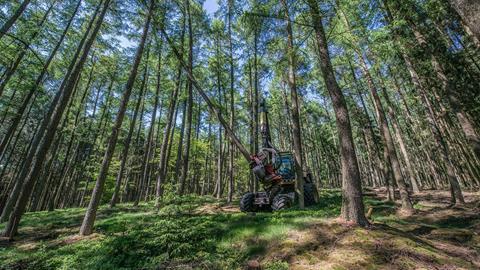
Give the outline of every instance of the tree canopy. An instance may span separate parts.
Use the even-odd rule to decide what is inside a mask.
[[[253,157],[262,147],[260,102],[266,99],[272,143],[280,151],[293,152],[296,179],[295,190],[299,209],[305,208],[304,186],[307,174],[319,190],[340,189],[340,220],[366,228],[372,225],[364,197],[368,188],[383,193],[387,201],[394,202],[400,216],[413,216],[417,210],[415,198],[425,190],[447,191],[451,205],[462,207],[467,203],[465,192],[478,191],[480,184],[480,59],[479,3],[475,1],[445,0],[333,0],[323,1],[217,0],[215,12],[201,0],[37,0],[0,1],[0,206],[3,237],[12,240],[21,232],[24,213],[85,207],[79,234],[85,236],[94,233],[98,208],[107,203],[110,209],[118,208],[117,204],[139,206],[153,202],[155,211],[159,211],[175,198],[194,196],[219,199],[234,205],[243,193],[261,191],[264,187],[251,170]]]

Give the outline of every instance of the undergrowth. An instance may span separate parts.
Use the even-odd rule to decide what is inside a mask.
[[[301,229],[311,220],[339,215],[341,199],[338,191],[323,191],[321,195],[321,201],[318,205],[302,210],[295,208],[274,213],[258,213],[254,215],[247,215],[243,213],[217,213],[213,214],[195,213],[195,209],[206,204],[219,203],[214,198],[193,196],[166,197],[159,211],[155,211],[153,204],[149,203],[134,207],[129,204],[121,204],[111,210],[105,206],[100,208],[93,236],[85,238],[75,238],[84,214],[84,209],[77,208],[44,212],[27,213],[22,220],[20,233],[15,242],[3,244],[0,248],[0,265],[4,268],[66,269],[115,269],[160,268],[175,267],[179,269],[190,268],[233,269],[242,267],[245,260],[253,255],[265,252],[265,242],[280,238],[291,229]],[[265,266],[269,269],[284,269],[284,264],[280,263]]]
[[[232,211],[238,206],[238,201],[229,207],[225,201],[220,201],[208,196],[201,197],[189,195],[179,197],[166,194],[158,212],[151,201],[134,207],[130,204],[120,204],[113,209],[103,206],[99,209],[94,234],[85,238],[77,235],[85,209],[76,208],[43,212],[27,213],[22,220],[19,234],[14,242],[0,242],[0,269],[243,269],[246,262],[253,259],[262,261],[262,268],[268,270],[281,270],[290,268],[286,260],[276,258],[283,246],[299,259],[303,258],[311,263],[323,265],[330,254],[332,246],[337,246],[332,258],[350,261],[351,265],[336,262],[334,269],[349,269],[361,266],[367,269],[379,269],[393,262],[401,268],[418,263],[437,265],[448,264],[469,268],[470,264],[454,258],[427,243],[418,237],[434,233],[436,237],[450,227],[449,237],[441,236],[446,241],[469,241],[473,238],[463,230],[478,220],[474,217],[446,217],[431,224],[418,218],[404,219],[395,216],[396,205],[371,196],[364,196],[366,210],[373,208],[372,219],[376,226],[371,230],[356,229],[347,234],[343,232],[347,229],[338,226],[320,225],[327,218],[340,215],[341,199],[340,190],[322,190],[320,194],[320,203],[305,209],[292,208],[274,213],[257,213],[253,215]],[[297,243],[296,236],[311,234],[317,238],[303,239],[304,243]],[[2,230],[5,224],[0,224]]]

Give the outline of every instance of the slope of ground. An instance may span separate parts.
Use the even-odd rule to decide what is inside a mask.
[[[46,212],[28,213],[22,221],[20,233],[14,242],[0,241],[0,269],[137,269],[141,268],[178,269],[245,269],[248,263],[259,264],[264,269],[480,269],[480,241],[479,237],[480,219],[475,200],[479,194],[468,194],[467,199],[469,203],[466,208],[448,208],[448,193],[438,192],[424,192],[414,197],[418,213],[412,217],[400,219],[394,215],[394,204],[384,203],[379,197],[371,196],[366,197],[367,207],[373,207],[373,225],[370,229],[352,228],[333,219],[339,214],[341,201],[339,191],[322,191],[319,205],[303,210],[295,209],[274,213],[259,213],[255,215],[247,215],[238,212],[237,208],[207,197],[186,196],[167,201],[158,213],[153,211],[153,206],[147,203],[136,208],[126,204],[114,209],[100,208],[94,235],[86,237],[78,237],[77,234],[85,209],[71,209]]]
[[[478,207],[478,194],[467,193],[466,199],[469,203],[465,207],[459,208],[449,207],[448,192],[428,191],[414,196],[417,213],[413,216],[406,218],[399,218],[394,215],[394,205],[385,203],[375,198],[367,199],[369,207],[373,208],[373,220],[371,228],[367,229],[357,228],[350,228],[331,219],[313,221],[303,230],[293,230],[279,243],[273,244],[268,248],[269,252],[264,256],[260,256],[256,259],[264,264],[276,261],[283,261],[288,263],[288,269],[468,269],[480,269],[480,211]]]

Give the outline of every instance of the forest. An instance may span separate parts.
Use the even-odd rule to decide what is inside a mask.
[[[480,1],[474,0],[56,0],[0,0],[0,269],[448,269],[480,269]],[[291,170],[288,178],[282,166]]]

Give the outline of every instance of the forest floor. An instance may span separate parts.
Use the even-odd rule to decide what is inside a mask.
[[[383,202],[382,191],[367,191],[365,199],[366,207],[373,207],[372,225],[368,230],[340,223],[335,218],[340,212],[341,198],[338,189],[320,192],[321,203],[303,210],[294,208],[276,213],[260,213],[248,215],[239,212],[235,204],[229,205],[209,197],[186,196],[166,201],[158,213],[153,210],[153,205],[145,204],[135,207],[129,204],[120,204],[115,210],[103,207],[99,210],[94,234],[87,237],[76,236],[84,214],[84,209],[78,208],[45,212],[27,213],[22,220],[19,234],[13,243],[0,239],[0,269],[246,269],[248,264],[253,265],[258,264],[265,269],[480,269],[480,193],[465,193],[467,205],[461,208],[449,207],[448,192],[436,191],[426,191],[414,196],[416,215],[401,218],[395,215],[395,204]]]

